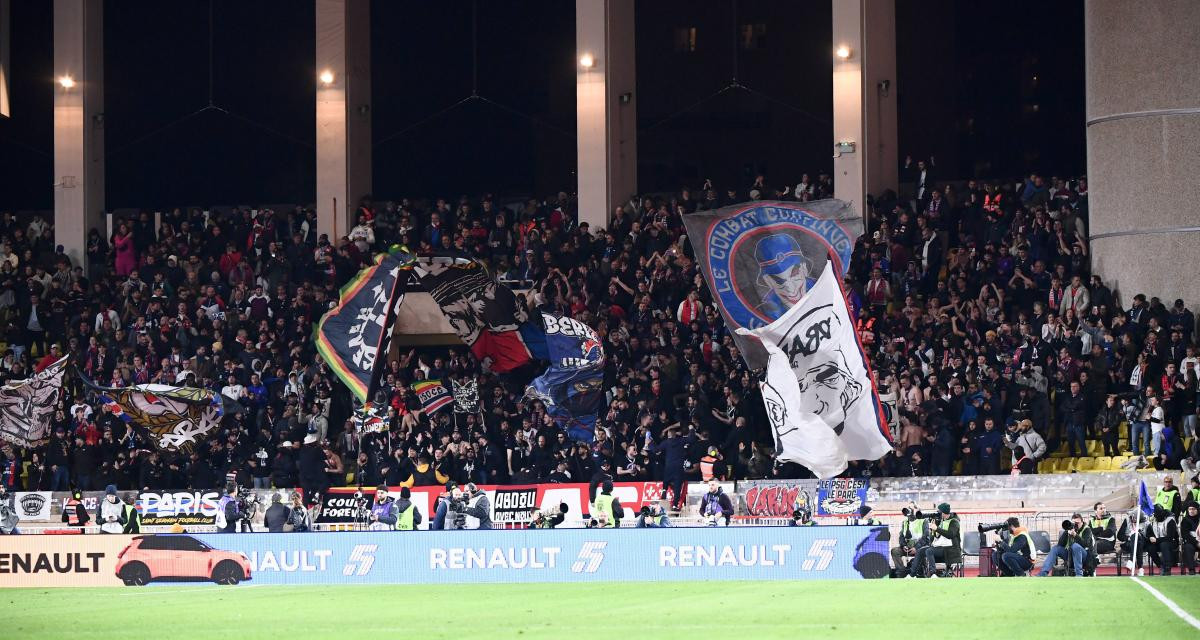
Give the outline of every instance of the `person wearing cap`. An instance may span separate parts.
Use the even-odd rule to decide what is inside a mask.
[[[759,270],[758,281],[768,289],[756,309],[771,318],[777,318],[797,303],[815,283],[812,266],[794,237],[786,233],[767,235],[759,240],[755,248],[754,257],[757,262]]]
[[[319,442],[319,436],[315,433],[309,433],[304,437],[298,458],[298,472],[300,486],[306,494],[325,493],[330,485],[329,477],[325,472],[325,457],[324,452]]]
[[[122,533],[126,519],[124,505],[120,500],[115,485],[110,484],[106,487],[104,498],[97,504],[95,520],[100,524],[101,532],[107,534],[117,534]]]
[[[961,562],[962,558],[960,525],[957,515],[953,513],[948,503],[942,503],[936,506],[937,513],[934,519],[926,525],[923,539],[918,545],[909,576],[930,577],[937,577],[936,563],[941,562],[946,564],[948,568]]]
[[[884,523],[870,515],[874,509],[868,505],[864,504],[859,507],[858,512],[859,516],[857,520],[857,525],[876,526],[880,526]]]
[[[369,516],[370,530],[377,531],[385,531],[394,529],[397,521],[396,506],[389,494],[386,486],[381,485],[377,489],[374,502]]]
[[[424,521],[422,515],[411,499],[411,489],[406,486],[401,488],[399,498],[394,505],[397,512],[397,517],[395,525],[396,530],[405,531],[412,531]]]

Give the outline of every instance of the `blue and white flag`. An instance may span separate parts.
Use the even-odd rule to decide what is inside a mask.
[[[1148,517],[1152,517],[1154,512],[1154,504],[1151,500],[1144,481],[1141,480],[1139,494],[1138,505],[1143,514]]]
[[[526,396],[542,400],[548,412],[573,440],[588,442],[593,440],[597,414],[603,399],[604,354],[599,338],[591,328],[579,321],[542,312],[547,349],[550,365],[544,374],[534,379],[526,389]]]

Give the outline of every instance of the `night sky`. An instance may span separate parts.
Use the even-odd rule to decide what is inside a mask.
[[[312,3],[286,0],[109,0],[105,14],[107,200],[109,208],[307,202],[314,198],[314,35]],[[518,197],[574,190],[574,3],[563,0],[497,1],[383,2],[372,2],[374,194],[377,198],[493,193]],[[747,185],[757,170],[778,183],[831,168],[831,50],[829,1],[658,0],[636,3],[640,182],[642,191],[672,191],[710,177],[720,184]],[[940,177],[1011,177],[1033,169],[1048,174],[1081,173],[1085,162],[1082,1],[983,3],[925,0],[897,3],[900,148],[917,156],[936,155]],[[52,2],[15,0],[12,4],[12,119],[0,119],[0,210],[52,208]]]

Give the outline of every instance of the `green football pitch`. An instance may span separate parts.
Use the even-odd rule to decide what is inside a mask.
[[[0,624],[5,639],[46,638],[260,639],[397,637],[402,638],[690,638],[883,638],[906,637],[969,638],[1051,638],[1082,637],[1167,639],[1200,637],[1200,632],[1129,578],[966,579],[850,581],[542,584],[403,586],[224,587],[172,585],[121,589],[0,589]],[[1200,577],[1144,578],[1193,617],[1200,617]]]

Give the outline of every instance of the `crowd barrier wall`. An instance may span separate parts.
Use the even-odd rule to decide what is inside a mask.
[[[369,532],[290,534],[176,534],[0,537],[0,585],[10,587],[138,586],[185,581],[213,584],[368,584],[522,582],[859,579],[881,577],[887,574],[887,544],[884,528],[860,526],[831,527],[732,527],[644,529],[531,529],[507,531]]]

